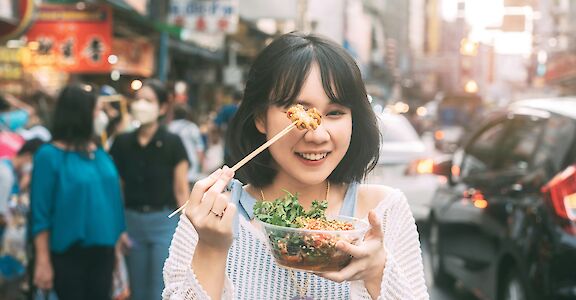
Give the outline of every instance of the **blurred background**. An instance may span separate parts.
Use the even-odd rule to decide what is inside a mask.
[[[146,78],[158,78],[169,87],[171,109],[163,123],[185,118],[197,126],[202,140],[187,152],[196,165],[189,183],[221,166],[226,152],[223,137],[241,94],[249,67],[258,53],[278,35],[296,30],[318,33],[330,37],[350,52],[360,67],[372,104],[379,117],[383,139],[380,162],[367,181],[398,187],[406,193],[420,231],[428,286],[432,299],[576,299],[576,170],[576,100],[570,97],[576,94],[576,0],[122,0],[78,1],[70,0],[0,0],[0,94],[5,98],[0,109],[1,114],[22,110],[28,113],[27,121],[19,127],[0,127],[0,158],[11,160],[26,141],[37,137],[49,142],[50,117],[59,91],[69,82],[84,82],[96,86],[110,122],[100,141],[108,148],[117,134],[139,127],[130,117],[128,106]],[[0,264],[0,299],[18,299],[29,288],[22,278],[26,264],[24,233],[27,204],[25,181],[18,196],[7,200],[9,208],[3,212],[22,218],[2,218],[5,231]]]

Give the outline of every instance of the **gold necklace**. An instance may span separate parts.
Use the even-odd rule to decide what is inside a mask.
[[[290,299],[293,300],[312,300],[312,298],[305,295],[307,294],[311,279],[311,275],[304,273],[304,276],[307,278],[303,287],[301,287],[296,277],[294,270],[289,269],[289,275],[291,279],[297,288],[298,290],[298,295]],[[325,200],[329,200],[328,199],[330,188],[330,183],[328,180],[326,189]],[[262,189],[260,189],[261,197],[262,201],[265,201],[265,197]]]

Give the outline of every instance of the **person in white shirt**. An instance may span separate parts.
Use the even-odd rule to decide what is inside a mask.
[[[190,166],[188,173],[188,179],[191,185],[192,185],[198,180],[202,170],[201,166],[204,159],[204,152],[206,148],[199,128],[195,123],[190,120],[190,112],[188,106],[180,104],[174,107],[174,119],[168,125],[168,130],[173,133],[178,135],[181,139],[188,155]]]

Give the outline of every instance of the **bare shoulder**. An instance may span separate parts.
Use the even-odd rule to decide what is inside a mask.
[[[378,207],[381,203],[385,201],[389,201],[391,194],[399,192],[395,189],[384,185],[372,184],[361,184],[358,189],[357,204],[357,217],[363,218],[367,216],[369,211]]]

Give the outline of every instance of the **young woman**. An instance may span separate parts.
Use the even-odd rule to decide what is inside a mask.
[[[102,112],[91,86],[76,84],[65,87],[60,94],[54,113],[52,133],[53,139],[52,143],[42,146],[35,155],[31,184],[31,232],[36,252],[34,282],[37,287],[45,290],[54,289],[60,300],[91,299],[111,299],[112,276],[115,259],[114,247],[125,228],[124,213],[118,173],[109,155],[95,143],[94,127],[103,127],[98,122],[96,116]]]
[[[414,220],[404,196],[400,191],[384,186],[359,184],[377,161],[380,138],[375,115],[370,106],[360,72],[352,57],[341,46],[317,36],[292,33],[280,37],[268,46],[257,58],[249,74],[243,101],[230,127],[229,142],[233,164],[290,124],[285,112],[290,105],[298,103],[317,108],[322,115],[322,124],[314,131],[293,130],[237,172],[236,176],[246,185],[232,179],[234,175],[227,166],[195,184],[189,200],[190,205],[180,219],[164,269],[165,286],[163,299],[427,299],[419,241]],[[340,241],[337,247],[353,256],[351,263],[340,271],[315,275],[280,268],[274,262],[262,234],[253,226],[253,206],[256,201],[267,201],[284,196],[283,190],[299,193],[300,203],[308,210],[313,199],[328,199],[328,214],[353,216],[367,220],[371,226],[362,243],[357,246]],[[231,182],[231,193],[222,193]]]
[[[132,299],[146,300],[159,298],[163,290],[162,267],[167,256],[171,237],[174,233],[177,221],[165,218],[173,209],[186,201],[189,189],[187,176],[189,164],[186,151],[179,137],[160,125],[159,118],[167,112],[168,104],[168,93],[163,84],[156,80],[149,80],[137,91],[136,100],[131,106],[132,117],[142,125],[136,131],[118,136],[115,140],[110,151],[118,169],[123,182],[126,210],[127,232],[132,243],[126,254]]]

